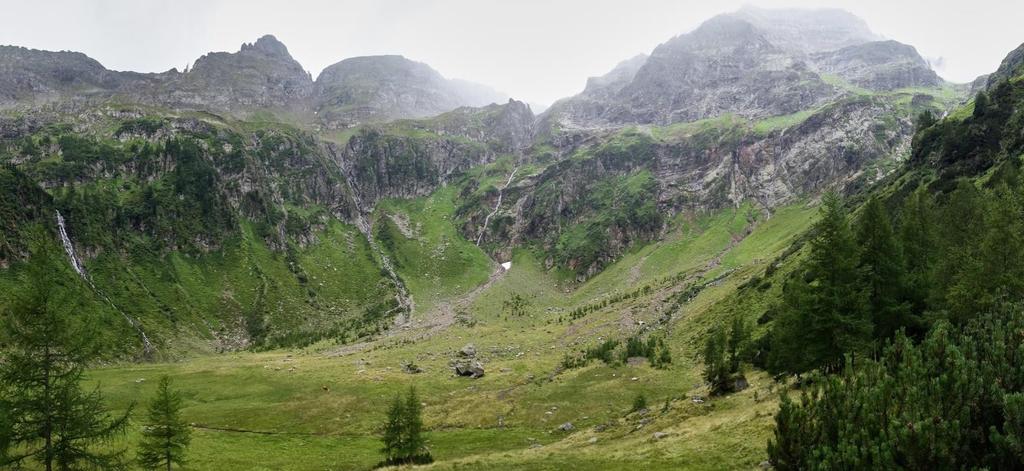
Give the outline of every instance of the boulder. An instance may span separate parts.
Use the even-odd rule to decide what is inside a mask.
[[[574,430],[574,426],[571,422],[567,422],[559,426],[559,430],[563,431],[564,432],[570,432]]]
[[[660,440],[668,436],[668,433],[664,432],[657,432],[653,433],[653,439],[656,440]]]
[[[414,374],[423,373],[423,369],[411,362],[403,362],[401,366],[402,372],[410,374]]]
[[[461,359],[454,362],[453,367],[455,374],[459,376],[467,376],[473,378],[478,378],[484,376],[484,367],[479,361],[466,359]]]
[[[476,354],[476,347],[472,344],[468,344],[458,351],[458,356],[465,358],[474,358]]]
[[[737,392],[742,391],[748,388],[749,384],[747,380],[744,376],[740,376],[734,380],[734,386],[733,390]]]

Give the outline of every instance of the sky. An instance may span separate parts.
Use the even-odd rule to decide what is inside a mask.
[[[583,90],[587,77],[602,75],[621,61],[650,50],[674,36],[691,30],[710,17],[748,5],[770,8],[842,8],[863,18],[875,33],[912,45],[935,65],[936,71],[948,81],[965,82],[995,70],[1008,52],[1024,41],[1024,1],[1018,0],[736,0],[677,1],[657,0],[209,0],[0,0],[0,44],[51,50],[73,50],[85,53],[110,69],[155,72],[184,67],[208,51],[236,51],[243,42],[251,42],[265,34],[273,34],[287,46],[293,57],[315,76],[325,67],[348,57],[381,54],[398,54],[429,64],[447,77],[476,81],[533,104],[544,105]]]

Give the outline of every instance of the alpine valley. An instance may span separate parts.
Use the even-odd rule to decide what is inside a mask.
[[[265,35],[233,52],[209,52],[183,71],[141,73],[110,70],[83,54],[0,46],[0,312],[11,327],[0,333],[0,351],[18,351],[26,295],[49,283],[59,292],[40,299],[91,352],[82,375],[83,391],[101,391],[103,405],[115,418],[139,402],[119,438],[88,446],[131,451],[148,436],[143,409],[165,374],[180,393],[180,414],[192,432],[185,469],[325,470],[413,463],[432,469],[894,469],[1013,469],[1024,464],[1023,317],[1014,306],[1024,297],[1024,46],[1009,54],[999,69],[966,85],[943,81],[913,46],[881,38],[860,19],[841,10],[771,10],[746,7],[714,18],[586,82],[585,89],[537,114],[531,106],[480,84],[446,78],[428,65],[396,55],[344,58],[313,78],[276,37]],[[901,387],[898,364],[928,365],[919,378],[959,373],[975,360],[971,385],[1000,384],[1003,390],[930,398],[931,409],[859,429],[881,406],[862,397],[924,397]],[[423,443],[412,455],[380,454],[392,399],[414,387]],[[1,441],[0,464],[34,449],[29,439]],[[23,425],[12,406],[0,409],[0,436]],[[976,337],[1006,347],[993,354],[1008,367],[970,347]],[[963,349],[960,360],[930,365],[929,353]],[[834,413],[820,397],[862,406],[859,413]],[[947,401],[988,406],[984,413],[950,412]],[[16,469],[44,469],[27,454]],[[886,383],[890,396],[859,390]],[[19,395],[0,385],[0,404]],[[965,449],[922,445],[946,440]]]

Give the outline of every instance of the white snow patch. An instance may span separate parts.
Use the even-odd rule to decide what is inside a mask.
[[[501,267],[505,270],[509,270],[511,268],[512,264],[511,260],[507,262],[501,263]]]

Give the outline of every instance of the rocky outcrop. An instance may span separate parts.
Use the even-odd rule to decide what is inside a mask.
[[[562,128],[583,128],[610,127],[631,123],[662,125],[695,120],[731,113],[752,118],[786,114],[817,106],[835,97],[836,91],[813,72],[802,58],[772,43],[764,31],[747,21],[732,15],[721,15],[704,23],[693,32],[679,36],[657,47],[636,72],[629,83],[620,87],[600,88],[555,104],[549,112],[558,116]]]
[[[312,77],[290,54],[285,46],[273,36],[265,35],[252,44],[243,44],[237,53],[219,52],[210,53],[197,59],[191,69],[176,75],[153,90],[144,90],[134,96],[143,102],[151,100],[170,106],[229,111],[242,111],[260,109],[282,109],[303,110],[309,108],[313,87]]]
[[[909,87],[931,87],[940,86],[943,82],[913,47],[894,41],[878,41],[851,46],[834,51],[819,53],[812,56],[813,63],[818,70],[824,73],[835,74],[853,85],[871,90],[886,91]]]
[[[1024,74],[1024,44],[1022,44],[1012,51],[1005,57],[996,71],[987,77],[987,87],[992,87],[1000,81],[1009,79]]]

